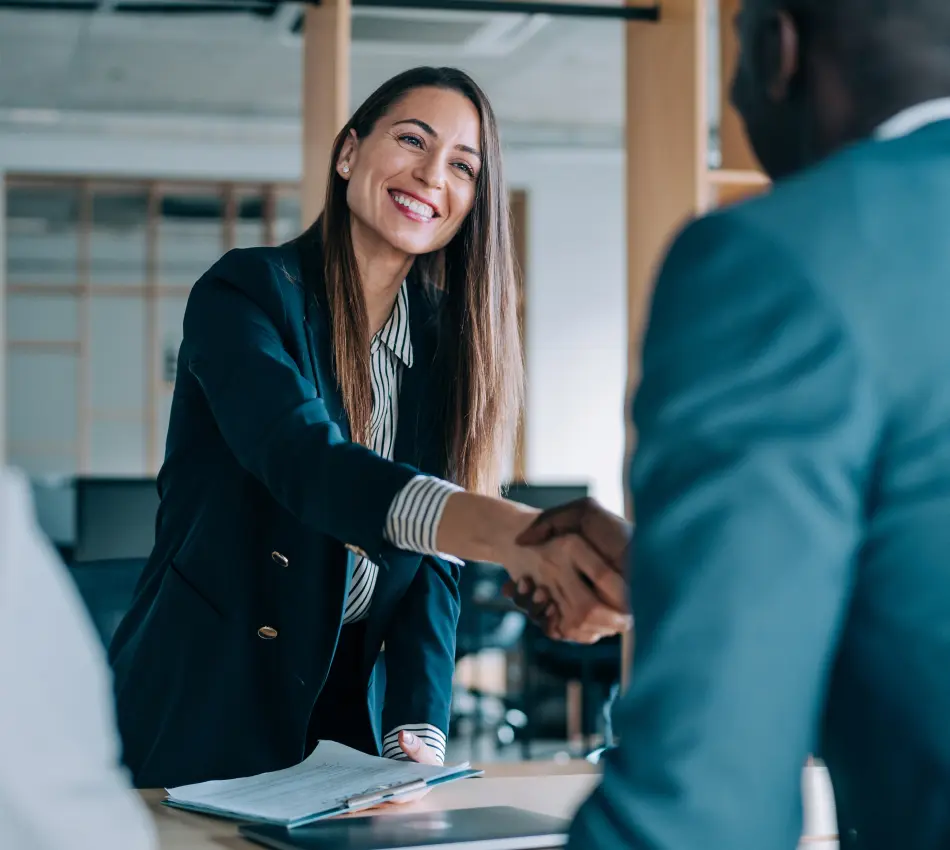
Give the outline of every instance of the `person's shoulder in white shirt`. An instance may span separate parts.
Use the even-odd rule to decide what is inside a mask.
[[[154,826],[121,765],[109,673],[103,649],[80,598],[63,566],[36,524],[29,487],[23,476],[0,467],[0,746],[0,847],[34,850],[149,850],[156,846]]]

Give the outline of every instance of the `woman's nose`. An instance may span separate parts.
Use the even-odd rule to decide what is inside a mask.
[[[440,156],[429,156],[424,162],[419,165],[416,175],[418,179],[430,188],[441,188],[445,185],[446,175],[446,164]]]

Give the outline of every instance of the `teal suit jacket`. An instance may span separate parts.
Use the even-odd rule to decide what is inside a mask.
[[[629,477],[638,521],[632,551],[631,591],[637,640],[630,690],[615,714],[621,746],[607,758],[603,785],[582,808],[572,830],[572,849],[645,848],[652,850],[793,850],[801,830],[801,769],[810,751],[826,758],[835,787],[843,845],[878,850],[935,850],[950,847],[950,122],[941,122],[894,141],[862,143],[753,201],[694,222],[677,239],[660,274],[644,349],[642,383],[633,409],[639,444]]]

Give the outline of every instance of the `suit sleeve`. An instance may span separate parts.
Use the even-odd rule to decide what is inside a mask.
[[[808,753],[814,750],[830,666],[850,598],[864,507],[863,496],[878,435],[877,403],[860,355],[838,313],[812,287],[793,257],[747,227],[733,210],[690,226],[671,249],[658,282],[643,355],[642,380],[633,411],[639,440],[630,479],[637,522],[631,557],[631,595],[637,636],[631,686],[615,713],[620,746],[606,761],[603,784],[579,812],[569,847],[587,850],[621,847],[661,850],[708,847],[786,850],[796,846],[801,831],[801,770]]]
[[[363,549],[379,564],[386,544],[383,533],[389,509],[398,492],[418,474],[413,468],[387,461],[366,447],[346,441],[311,382],[304,377],[283,344],[281,332],[287,322],[284,298],[291,282],[278,280],[279,270],[249,252],[232,252],[195,285],[185,313],[183,347],[188,368],[202,389],[219,430],[240,464],[260,480],[284,507],[313,528]]]
[[[460,610],[459,566],[434,557],[425,556],[385,637],[387,685],[383,719],[383,756],[399,756],[396,738],[399,730],[407,729],[420,736],[444,758],[445,740],[448,732],[455,661],[456,633]]]

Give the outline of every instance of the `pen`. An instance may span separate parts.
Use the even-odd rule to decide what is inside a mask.
[[[427,786],[426,780],[421,779],[405,783],[392,785],[386,788],[350,797],[345,801],[347,808],[355,808],[382,801],[389,798],[406,793],[411,793],[418,790],[424,790]]]

